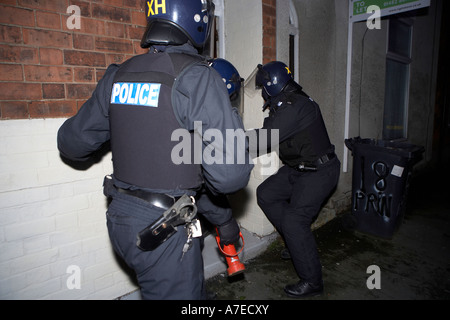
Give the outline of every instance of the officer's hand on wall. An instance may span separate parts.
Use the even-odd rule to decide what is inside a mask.
[[[240,235],[240,228],[235,219],[231,218],[229,221],[219,226],[217,226],[218,234],[220,239],[220,243],[222,246],[227,245],[234,244],[234,243],[239,241]]]

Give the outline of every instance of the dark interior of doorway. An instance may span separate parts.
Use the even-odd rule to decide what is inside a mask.
[[[450,165],[450,78],[450,59],[449,61],[450,53],[450,34],[449,30],[450,26],[449,21],[446,17],[450,14],[450,1],[443,1],[442,16],[442,20],[440,42],[437,87],[435,111],[433,143],[433,162],[437,164],[440,167],[446,167]]]

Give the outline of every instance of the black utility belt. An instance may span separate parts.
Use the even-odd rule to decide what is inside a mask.
[[[139,198],[148,202],[153,205],[162,209],[166,210],[175,204],[181,197],[174,197],[166,194],[160,193],[154,193],[141,190],[134,190],[124,189],[116,187],[117,191],[120,193]]]
[[[317,167],[326,163],[330,161],[336,157],[336,155],[333,151],[333,153],[329,153],[324,155],[320,157],[313,163],[308,163],[302,162],[296,166],[292,167],[297,171],[302,172],[313,172],[317,171]]]

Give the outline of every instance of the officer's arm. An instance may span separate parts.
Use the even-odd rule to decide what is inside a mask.
[[[252,143],[249,150],[260,155],[261,154],[268,152],[279,144],[293,136],[308,126],[318,116],[317,109],[311,101],[306,100],[294,106],[280,106],[273,115],[265,118],[263,126],[261,129],[255,129],[253,134],[256,138],[257,143]],[[276,130],[276,135],[271,131]]]
[[[106,71],[89,100],[85,102],[76,115],[65,121],[58,131],[57,141],[59,150],[62,156],[71,160],[78,161],[83,161],[89,159],[93,152],[101,148],[103,144],[110,139],[108,114],[109,110],[109,102],[113,79],[118,67],[117,65],[110,65]]]
[[[249,158],[247,149],[248,145],[241,119],[237,110],[231,107],[227,90],[220,76],[209,67],[202,65],[197,65],[190,68],[183,76],[179,78],[174,88],[174,106],[175,112],[185,128],[191,131],[195,130],[197,134],[201,134],[203,138],[202,151],[203,171],[206,183],[212,192],[227,194],[237,191],[247,185],[253,164]],[[236,136],[230,139],[231,135]]]

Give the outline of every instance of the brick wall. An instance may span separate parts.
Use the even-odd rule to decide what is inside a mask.
[[[276,60],[277,55],[276,54],[276,0],[262,0],[263,8],[263,64]]]
[[[90,95],[109,64],[119,63],[136,54],[145,52],[139,45],[145,26],[144,0],[95,0],[91,1],[75,0],[2,0],[0,4],[0,119],[52,118],[72,116]],[[75,5],[80,9],[79,26],[75,25],[76,11],[66,11],[70,5]]]

